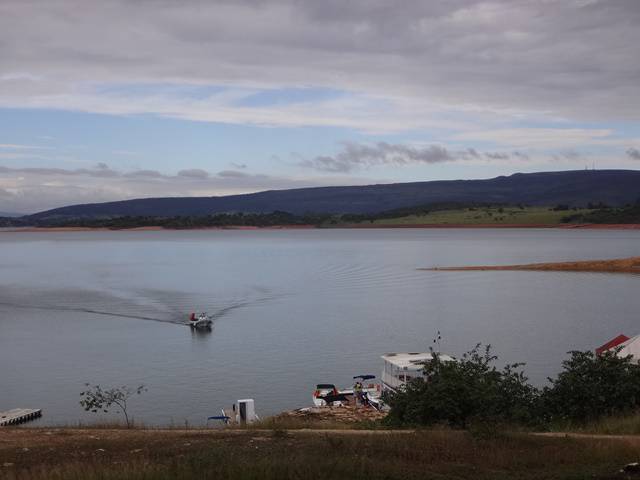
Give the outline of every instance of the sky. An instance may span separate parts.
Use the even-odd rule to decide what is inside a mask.
[[[524,172],[597,168],[639,169],[640,160],[640,0],[393,0],[252,0],[216,1],[194,0],[0,0],[0,212],[30,213],[69,204],[164,196],[210,196],[299,187],[481,178]]]

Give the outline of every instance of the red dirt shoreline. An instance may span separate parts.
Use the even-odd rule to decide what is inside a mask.
[[[447,267],[421,268],[418,270],[433,271],[552,271],[575,272],[627,273],[640,274],[640,257],[629,257],[629,258],[605,260],[594,260],[567,262],[557,262],[511,265],[475,266]]]
[[[602,229],[633,230],[640,229],[640,224],[352,224],[352,225],[336,227],[337,228],[352,228],[356,229],[361,228],[367,229],[372,228],[446,228],[475,229],[528,229],[532,228],[567,229]]]
[[[304,230],[321,228],[340,229],[490,229],[530,229],[534,228],[561,229],[583,229],[640,230],[640,224],[346,224],[337,226],[321,227],[314,225],[281,225],[260,227],[256,226],[221,226],[199,227],[179,229],[167,228],[160,226],[149,226],[130,228],[115,229],[103,227],[20,227],[0,229],[1,233],[71,232],[102,231],[124,231],[128,232],[143,231],[224,230]]]

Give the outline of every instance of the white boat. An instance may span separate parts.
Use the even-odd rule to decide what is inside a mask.
[[[198,315],[194,313],[191,314],[189,320],[189,324],[191,328],[198,329],[211,329],[212,325],[212,318],[203,312]]]
[[[337,391],[339,390],[332,384],[317,384],[312,397],[313,404],[316,406],[326,406],[328,405],[341,406],[349,401],[347,397],[353,395],[353,392],[347,393]]]
[[[334,384],[317,384],[312,397],[313,404],[316,406],[339,406],[356,403],[356,398],[353,388],[344,389],[338,390]],[[381,391],[381,384],[371,382],[366,384],[362,382],[375,379],[375,375],[360,375],[353,377],[357,382],[355,383],[360,385],[361,396],[359,402],[365,402],[378,409],[382,408]]]

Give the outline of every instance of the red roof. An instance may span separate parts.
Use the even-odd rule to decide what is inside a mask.
[[[629,340],[629,337],[623,334],[621,334],[599,347],[595,349],[595,353],[598,355],[602,354],[603,352],[613,348]]]

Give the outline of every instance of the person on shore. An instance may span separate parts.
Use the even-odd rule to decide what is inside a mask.
[[[357,381],[354,386],[353,392],[354,390],[355,405],[357,406],[361,404],[362,404],[362,383],[359,381]]]

